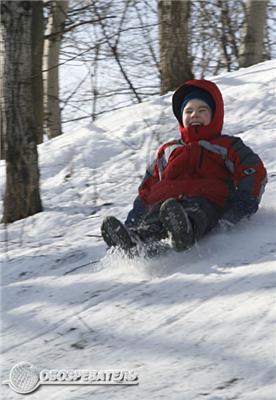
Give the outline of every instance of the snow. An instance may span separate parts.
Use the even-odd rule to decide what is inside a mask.
[[[31,395],[33,399],[65,400],[112,399],[231,400],[274,400],[276,393],[275,383],[276,317],[275,313],[276,163],[275,93],[276,61],[268,61],[252,67],[212,78],[222,90],[225,102],[225,133],[239,136],[261,156],[268,171],[269,181],[258,213],[248,221],[243,221],[232,230],[220,227],[186,253],[173,253],[151,260],[145,258],[130,260],[118,253],[108,254],[100,236],[100,224],[105,215],[114,215],[124,220],[130,208],[146,166],[162,142],[178,136],[177,124],[171,110],[171,94],[103,116],[94,124],[60,136],[39,146],[41,189],[44,212],[1,228],[2,254],[1,381],[8,379],[10,369],[19,361],[29,361],[40,369],[134,369],[139,377],[139,386],[43,386]],[[21,397],[6,386],[2,386],[3,400],[16,399]],[[4,165],[2,161],[0,172],[4,176]],[[1,192],[3,198],[4,184],[3,178]]]

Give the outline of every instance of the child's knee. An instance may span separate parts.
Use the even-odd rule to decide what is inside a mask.
[[[194,231],[194,236],[196,240],[200,239],[202,237],[213,228],[215,227],[218,221],[218,213],[215,206],[212,205],[207,199],[195,198],[186,199],[182,204],[190,219],[192,223]]]

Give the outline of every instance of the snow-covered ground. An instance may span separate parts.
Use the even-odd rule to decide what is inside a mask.
[[[124,220],[136,194],[137,188],[146,166],[162,142],[179,135],[171,109],[171,94],[149,102],[106,115],[95,124],[64,135],[40,146],[41,191],[44,212],[1,228],[2,260],[2,328],[1,381],[8,379],[10,369],[20,361],[29,361],[40,369],[134,369],[139,377],[139,386],[43,386],[30,395],[32,399],[67,400],[146,399],[195,400],[274,400],[276,396],[275,378],[276,372],[275,362],[276,344],[275,324],[276,176],[276,130],[275,126],[276,94],[276,61],[268,62],[213,78],[224,94],[226,116],[224,133],[239,136],[262,157],[270,177],[259,211],[250,221],[243,221],[230,231],[221,228],[215,231],[186,253],[172,253],[157,259],[126,259],[119,254],[108,255],[100,236],[100,224],[105,215],[113,215]],[[4,400],[22,398],[7,386],[2,386],[1,392]],[[1,173],[5,170],[2,162]]]

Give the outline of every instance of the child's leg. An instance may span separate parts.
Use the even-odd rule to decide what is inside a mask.
[[[206,199],[204,198],[188,198],[180,201],[182,206],[185,210],[188,215],[191,222],[192,222],[194,233],[194,239],[198,240],[206,234],[217,225],[219,218],[220,214],[218,208]]]
[[[146,214],[140,223],[135,229],[135,233],[137,233],[142,242],[155,241],[159,241],[167,236],[167,233],[162,224],[159,216],[160,206],[157,206],[154,208]]]
[[[160,219],[167,232],[171,235],[173,247],[179,251],[184,250],[192,246],[196,240],[198,240],[208,232],[217,224],[219,216],[218,210],[207,199],[201,198],[189,198],[183,200],[167,199],[162,205],[160,211]]]
[[[109,247],[119,247],[125,250],[128,250],[134,247],[140,242],[157,242],[171,234],[174,248],[179,251],[184,250],[192,246],[196,240],[198,240],[211,230],[217,224],[219,217],[219,213],[216,207],[207,200],[203,198],[189,198],[182,200],[168,199],[163,203],[161,207],[157,207],[147,213],[138,226],[134,227],[128,227],[113,216],[106,217],[103,222],[101,228],[103,238]]]
[[[146,243],[159,241],[167,236],[167,234],[159,218],[159,207],[156,207],[147,213],[138,225],[136,226],[124,224],[112,215],[105,218],[102,224],[101,229],[102,236],[104,240],[109,247],[119,247],[125,250],[128,250],[133,247],[142,242]]]

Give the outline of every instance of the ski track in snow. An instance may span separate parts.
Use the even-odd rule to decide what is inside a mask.
[[[42,369],[134,369],[139,375],[139,385],[131,387],[85,386],[43,386],[29,396],[33,399],[65,400],[112,399],[233,400],[274,400],[276,395],[275,380],[275,321],[275,275],[276,223],[275,194],[276,190],[275,61],[268,62],[213,78],[224,94],[226,114],[224,133],[238,135],[261,156],[268,170],[269,180],[259,211],[250,221],[243,221],[231,230],[221,227],[184,254],[172,252],[154,259],[136,258],[129,260],[117,251],[107,253],[100,236],[100,224],[105,215],[115,215],[124,220],[134,198],[147,162],[153,157],[160,144],[179,135],[171,110],[171,94],[149,102],[112,113],[99,119],[96,124],[62,136],[40,146],[41,189],[44,208],[42,213],[1,228],[2,255],[1,380],[6,380],[12,366],[21,361],[28,361]],[[3,399],[16,399],[21,397],[6,386],[2,386]],[[4,165],[2,161],[0,171],[4,175]]]

